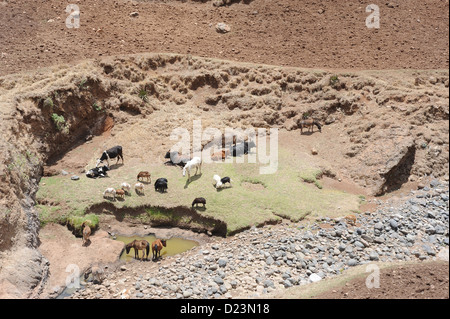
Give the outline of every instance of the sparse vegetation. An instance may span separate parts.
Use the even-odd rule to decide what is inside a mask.
[[[45,107],[50,108],[52,109],[54,105],[53,100],[51,97],[48,97],[44,100],[43,105]]]
[[[149,101],[148,94],[146,90],[140,90],[139,93],[139,98],[146,103]]]
[[[70,124],[68,123],[66,123],[64,116],[53,113],[52,115],[52,119],[58,130],[64,134],[68,135],[70,128]]]

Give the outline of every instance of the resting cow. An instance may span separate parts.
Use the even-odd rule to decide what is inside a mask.
[[[108,166],[100,166],[102,167],[97,167],[89,170],[86,174],[87,177],[90,178],[106,177],[107,175],[107,171],[109,171],[110,170]]]

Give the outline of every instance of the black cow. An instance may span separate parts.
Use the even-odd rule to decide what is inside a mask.
[[[155,191],[159,191],[163,193],[168,189],[168,180],[165,178],[161,178],[157,179],[154,185],[155,187]]]
[[[97,167],[89,170],[86,174],[87,177],[90,178],[106,177],[107,175],[107,171],[109,171],[110,170],[108,166],[100,166],[102,167]]]
[[[107,161],[107,165],[110,166],[109,159],[112,159],[117,157],[117,160],[116,165],[119,161],[119,159],[121,159],[123,165],[124,161],[122,151],[122,147],[120,146],[116,146],[103,152],[101,156],[97,161],[97,165],[96,167],[105,160]]]
[[[248,154],[251,149],[257,146],[256,145],[253,141],[249,141],[251,142],[246,142],[232,146],[231,151],[234,157],[240,156],[246,154]]]

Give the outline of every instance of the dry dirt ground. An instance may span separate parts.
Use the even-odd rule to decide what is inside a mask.
[[[213,7],[211,1],[205,2],[168,0],[162,1],[96,0],[72,1],[80,7],[80,29],[66,29],[66,2],[38,0],[1,0],[0,7],[0,75],[103,56],[148,52],[167,52],[274,65],[316,68],[351,69],[440,69],[449,67],[449,0],[413,1],[385,1],[380,4],[381,29],[367,29],[366,24],[366,7],[370,2],[359,1],[317,0],[306,1],[288,0],[279,1],[255,0],[247,4],[239,2],[226,7]],[[231,28],[231,32],[224,34],[216,32],[215,25],[221,22],[227,23]],[[137,17],[130,17],[131,12],[139,12]]]
[[[431,262],[414,265],[404,265],[385,268],[380,271],[380,284],[379,288],[367,288],[366,283],[366,277],[351,280],[342,287],[319,294],[314,298],[325,299],[442,299],[449,299],[449,266],[448,262],[442,262]]]
[[[297,0],[257,0],[216,8],[210,2],[154,1],[96,0],[74,1],[81,9],[81,27],[77,29],[66,29],[66,5],[54,0],[0,0],[0,76],[23,71],[30,71],[65,63],[69,65],[90,58],[145,52],[166,52],[271,65],[343,70],[432,69],[449,69],[449,0],[413,1],[390,1],[381,3],[381,28],[377,30],[366,28],[365,21],[368,15],[365,10],[367,3],[360,1],[329,1],[323,0],[303,1],[300,7]],[[383,280],[395,280],[392,296],[385,291],[367,296],[359,282],[350,282],[348,286],[320,295],[326,298],[382,298],[386,295],[395,298],[400,296],[400,291],[410,291],[413,298],[448,297],[448,265],[436,267],[420,264],[401,268],[384,275]],[[41,243],[39,248],[50,261],[50,273],[63,272],[67,260],[59,262],[66,245],[75,245],[73,237],[68,238],[66,230],[59,226],[51,226],[40,231]],[[72,150],[61,162],[55,161],[54,172],[71,165],[80,170],[109,136],[95,137],[93,142]],[[328,153],[333,158],[331,143],[332,132],[325,127],[323,134],[306,135],[299,143],[308,153],[312,147],[317,147],[322,157]],[[343,182],[324,179],[324,184],[361,193],[360,187],[345,178]],[[429,94],[423,93],[413,104],[427,103],[432,104],[448,99],[432,92],[431,100],[421,101]],[[231,32],[223,35],[215,31],[217,22],[224,22],[231,26]],[[104,231],[93,235],[93,242],[106,241]],[[425,130],[425,137],[431,136],[428,142],[437,136],[433,129]],[[59,277],[47,284],[47,288],[58,285],[63,277]],[[73,261],[84,266],[76,248]],[[337,122],[337,128],[347,137],[344,131],[351,129]],[[93,246],[87,248],[92,257],[100,254]],[[159,154],[168,145],[158,145],[153,154]],[[406,113],[402,110],[397,110],[399,120]],[[118,125],[126,126],[125,114]],[[114,255],[105,254],[105,261],[113,259]],[[129,15],[133,12],[139,12],[135,18]],[[441,137],[444,141],[448,146],[448,138]],[[447,113],[442,116],[448,120],[448,102]],[[445,283],[447,291],[440,289]],[[83,165],[79,164],[78,159],[83,159]],[[406,187],[415,187],[413,182]],[[109,240],[104,245],[113,245]],[[119,247],[110,247],[113,252]],[[71,156],[81,150],[78,156]],[[417,274],[423,274],[419,281]],[[423,283],[430,284],[423,289]],[[407,97],[402,102],[409,103]]]

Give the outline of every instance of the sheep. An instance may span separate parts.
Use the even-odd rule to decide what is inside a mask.
[[[216,175],[214,175],[213,178],[214,179],[214,183],[213,183],[215,188],[219,188],[223,185],[222,184],[220,176]]]
[[[136,193],[140,194],[144,194],[144,184],[140,183],[136,183],[135,185],[135,189]]]
[[[125,182],[121,184],[121,189],[125,191],[128,194],[130,194],[131,190],[131,185]]]
[[[111,197],[112,197],[114,201],[115,200],[116,192],[117,191],[113,188],[108,188],[104,191],[103,195],[104,199],[106,196]]]

